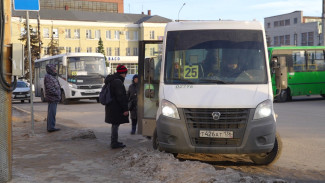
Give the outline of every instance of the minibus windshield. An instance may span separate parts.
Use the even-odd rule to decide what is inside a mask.
[[[168,31],[167,36],[165,57],[164,82],[167,84],[263,84],[267,83],[267,77],[265,51],[263,35],[261,30],[187,30],[183,31]]]

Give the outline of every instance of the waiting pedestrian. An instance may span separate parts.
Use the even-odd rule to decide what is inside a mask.
[[[129,109],[131,114],[132,126],[131,133],[132,135],[135,134],[136,130],[137,122],[137,95],[138,75],[136,74],[133,76],[132,83],[129,87],[128,93],[129,103]]]
[[[47,131],[49,132],[53,132],[61,130],[59,128],[55,128],[56,123],[56,119],[57,103],[60,102],[61,98],[61,88],[59,82],[57,78],[56,66],[52,64],[47,64],[46,67],[47,74],[45,75],[44,79],[45,97],[48,103],[47,123]]]
[[[129,116],[128,107],[128,100],[124,84],[124,82],[127,72],[127,68],[123,65],[118,65],[116,69],[116,73],[109,75],[105,78],[105,84],[111,83],[110,84],[110,90],[112,98],[112,102],[110,104],[106,105],[105,106],[105,122],[111,124],[112,124],[111,133],[111,148],[115,149],[116,148],[124,148],[125,146],[122,142],[118,142],[118,131],[120,124],[129,123],[128,114]]]

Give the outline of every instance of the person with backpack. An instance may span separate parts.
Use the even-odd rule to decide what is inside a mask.
[[[132,83],[129,87],[128,93],[129,103],[129,108],[131,115],[132,125],[131,134],[134,135],[136,131],[137,121],[137,90],[138,80],[138,76],[139,75],[135,74],[132,79]]]
[[[124,81],[127,73],[127,68],[123,65],[118,65],[116,69],[116,73],[109,75],[105,78],[105,85],[109,85],[110,87],[110,93],[112,100],[109,104],[105,105],[105,122],[110,124],[112,125],[111,130],[111,145],[110,145],[112,149],[118,148],[122,148],[126,147],[122,142],[118,142],[118,130],[120,125],[125,123],[129,123],[129,121],[128,114],[129,116],[128,107],[128,100],[125,87],[124,85]]]

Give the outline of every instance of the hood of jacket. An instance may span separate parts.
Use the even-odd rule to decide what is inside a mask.
[[[46,67],[46,71],[49,75],[56,76],[57,75],[56,70],[56,66],[53,64],[47,64]]]
[[[115,74],[108,75],[105,80],[105,84],[107,84],[116,79],[120,79],[122,82],[123,84],[125,79],[125,78],[119,75],[121,74],[118,73],[113,73]]]

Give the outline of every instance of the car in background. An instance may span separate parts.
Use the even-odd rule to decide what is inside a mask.
[[[18,79],[16,88],[12,93],[12,101],[16,100],[20,100],[22,104],[26,100],[28,100],[29,104],[31,102],[30,99],[31,96],[30,87],[28,83],[24,81],[19,80]]]

